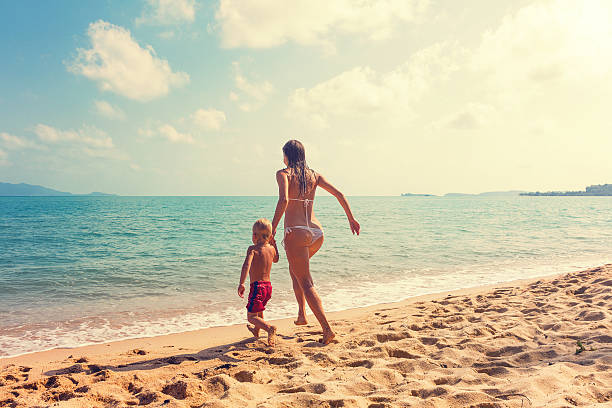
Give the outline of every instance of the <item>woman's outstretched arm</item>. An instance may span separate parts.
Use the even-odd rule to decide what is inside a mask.
[[[279,196],[272,224],[273,237],[275,235],[277,227],[288,205],[288,181],[287,176],[285,172],[280,169],[276,174],[277,183],[279,188]]]
[[[327,181],[323,176],[319,174],[318,185],[331,194],[336,198],[344,210],[348,219],[352,233],[359,235],[360,231],[360,225],[355,219],[353,215],[348,202],[345,197],[343,193],[341,192]]]

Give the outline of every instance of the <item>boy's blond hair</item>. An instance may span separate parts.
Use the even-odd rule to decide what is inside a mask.
[[[270,221],[264,218],[260,218],[253,225],[252,231],[256,238],[257,243],[260,244],[268,242],[272,235],[272,226]]]

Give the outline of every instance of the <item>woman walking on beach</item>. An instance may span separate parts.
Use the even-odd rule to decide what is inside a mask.
[[[335,197],[343,208],[347,216],[352,234],[359,235],[360,226],[353,216],[349,205],[343,194],[333,186],[320,174],[308,168],[305,158],[305,150],[302,144],[296,140],[290,140],[283,146],[284,162],[287,167],[277,172],[276,176],[279,189],[279,197],[272,223],[274,235],[281,218],[285,214],[284,227],[284,244],[294,291],[298,305],[298,316],[294,323],[299,326],[307,324],[305,309],[306,301],[322,327],[323,333],[322,343],[328,344],[334,339],[335,335],[328,322],[323,309],[322,303],[314,286],[309,267],[309,259],[321,248],[324,239],[322,226],[316,218],[313,212],[313,204],[316,188],[321,187]]]

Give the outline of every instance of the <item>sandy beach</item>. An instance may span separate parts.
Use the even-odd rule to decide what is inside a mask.
[[[316,341],[320,334],[312,316],[309,326],[295,327],[289,319],[278,321],[279,335],[277,348],[271,349],[261,340],[254,340],[243,325],[216,328],[152,338],[137,339],[71,349],[59,349],[0,360],[0,407],[121,407],[125,406],[178,407],[541,407],[612,406],[612,264],[588,270],[527,281],[520,281],[415,298],[400,302],[329,314],[338,334],[338,342],[325,347]]]

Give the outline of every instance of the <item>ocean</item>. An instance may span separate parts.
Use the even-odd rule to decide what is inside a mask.
[[[245,322],[245,300],[237,296],[236,289],[244,256],[251,241],[251,225],[258,217],[272,218],[277,198],[273,197],[0,197],[0,356],[4,357],[59,347],[69,347],[135,337],[152,336]],[[414,296],[569,271],[612,262],[612,198],[600,197],[350,197],[351,207],[363,230],[359,237],[351,235],[344,213],[333,197],[321,196],[315,199],[315,211],[325,230],[325,244],[311,262],[311,271],[326,310],[332,311],[402,300]],[[273,294],[265,318],[293,317],[297,312],[286,260],[281,246],[281,260],[272,269]]]

